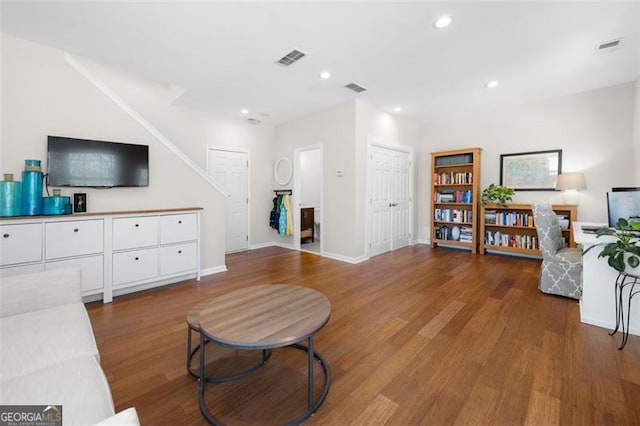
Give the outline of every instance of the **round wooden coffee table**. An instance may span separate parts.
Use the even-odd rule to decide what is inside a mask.
[[[187,369],[194,377],[196,373],[190,366],[193,355],[199,350],[199,362],[197,374],[199,381],[199,390],[198,395],[200,411],[207,421],[212,424],[221,424],[209,411],[204,403],[204,394],[206,383],[228,381],[243,377],[266,363],[273,349],[287,346],[307,352],[308,395],[306,412],[286,423],[299,423],[310,417],[322,404],[327,396],[330,385],[329,367],[326,362],[313,348],[314,334],[328,322],[332,305],[324,295],[312,289],[295,285],[274,284],[253,286],[236,290],[198,304],[187,314],[188,332],[188,350]],[[209,342],[232,349],[253,350],[262,350],[262,359],[259,364],[236,374],[224,377],[206,377],[205,372],[205,360],[206,344]],[[314,397],[314,386],[313,367],[314,359],[319,362],[325,377],[323,391],[316,400]],[[195,348],[191,348],[191,331],[199,332],[199,345]],[[306,346],[298,343],[306,339]]]

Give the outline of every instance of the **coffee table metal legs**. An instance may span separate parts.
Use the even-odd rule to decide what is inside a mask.
[[[288,346],[293,348],[307,352],[307,369],[308,379],[307,390],[308,394],[307,403],[307,410],[297,417],[286,422],[287,425],[292,425],[299,424],[313,415],[325,400],[329,390],[330,384],[330,375],[328,366],[326,362],[313,348],[313,335],[307,338],[307,346],[296,343]],[[258,365],[235,375],[223,377],[206,377],[205,372],[205,348],[208,341],[204,335],[200,333],[199,345],[195,348],[191,349],[191,329],[190,327],[188,342],[188,363],[187,368],[189,373],[197,377],[199,381],[198,398],[198,402],[201,413],[208,422],[213,425],[224,425],[212,415],[207,408],[204,402],[204,394],[206,383],[211,382],[215,383],[234,380],[245,376],[259,367],[265,364],[271,354],[271,350],[263,350],[262,362]],[[323,390],[318,398],[314,400],[314,376],[313,371],[314,359],[317,360],[322,368],[325,378]],[[194,354],[200,348],[198,373],[196,376],[194,370],[190,368],[190,361]]]
[[[249,374],[264,365],[271,355],[271,350],[262,350],[262,354],[261,361],[255,365],[247,369],[233,375],[225,376],[205,377],[205,382],[214,383],[220,383],[235,380],[243,377]],[[192,359],[196,352],[202,347],[203,347],[201,341],[199,344],[192,348],[192,331],[197,332],[200,334],[198,330],[190,326],[188,327],[187,352],[187,370],[189,374],[198,379],[200,379],[200,371],[191,367],[192,363]],[[210,342],[205,339],[205,344]]]

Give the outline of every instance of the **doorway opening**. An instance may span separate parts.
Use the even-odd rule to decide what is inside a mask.
[[[295,249],[319,254],[323,253],[323,240],[322,236],[323,230],[322,211],[323,196],[322,185],[323,165],[322,146],[318,145],[297,149],[294,154],[294,202],[296,206],[294,213],[294,223],[295,229],[294,233]]]

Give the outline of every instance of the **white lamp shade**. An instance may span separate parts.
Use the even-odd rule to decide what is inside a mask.
[[[560,191],[565,190],[585,190],[586,186],[584,173],[563,173],[557,176],[556,190]]]

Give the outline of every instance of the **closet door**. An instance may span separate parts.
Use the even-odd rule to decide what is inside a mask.
[[[390,193],[390,197],[392,206],[391,213],[391,250],[395,250],[409,245],[410,238],[411,220],[410,210],[411,206],[411,197],[410,154],[406,152],[396,151],[392,151],[392,159]]]
[[[401,248],[408,245],[411,237],[411,210],[412,206],[411,191],[411,166],[410,153],[389,148],[371,145],[370,149],[369,166],[369,201],[370,205],[369,214],[369,250],[368,254],[370,257]]]
[[[208,149],[208,173],[223,190],[230,195],[226,200],[225,207],[225,252],[245,251],[248,247],[248,153],[216,149]]]
[[[370,151],[370,191],[370,216],[369,243],[369,256],[375,256],[391,250],[391,236],[390,232],[392,203],[390,197],[391,173],[391,164],[392,158],[390,150],[373,146]]]

